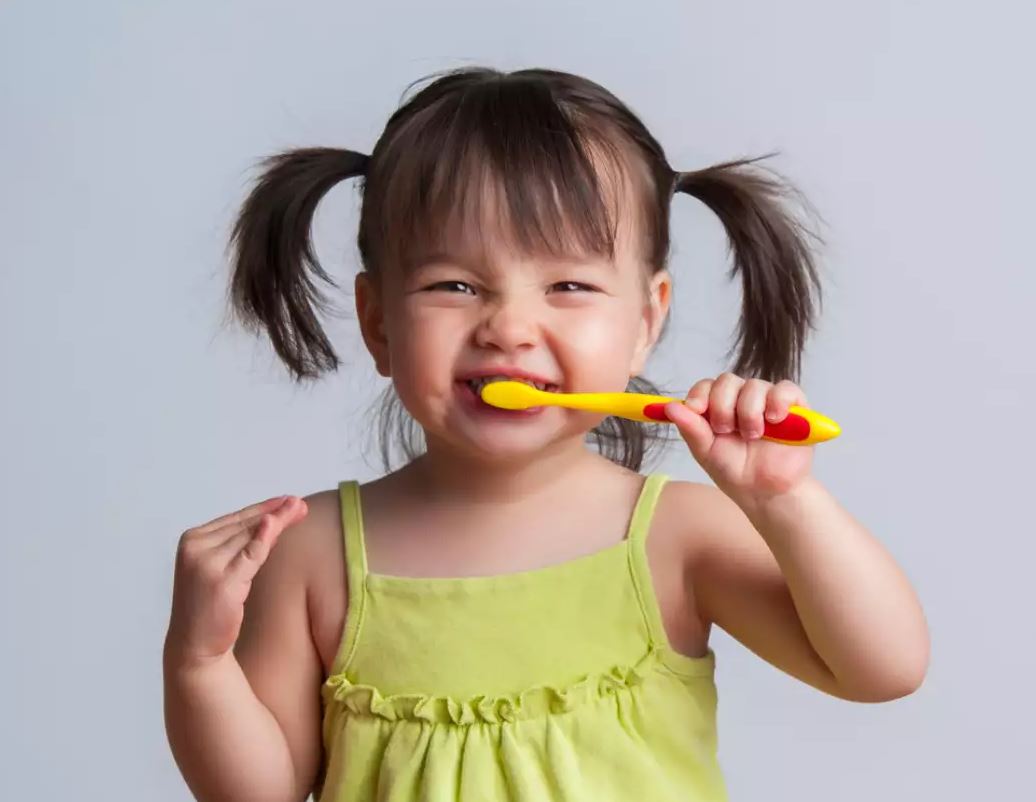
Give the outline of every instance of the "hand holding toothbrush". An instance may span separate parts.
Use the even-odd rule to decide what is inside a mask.
[[[788,491],[809,473],[812,457],[812,445],[837,437],[841,430],[834,421],[806,407],[805,393],[789,380],[775,384],[757,379],[746,380],[728,371],[715,379],[704,379],[693,386],[684,401],[672,397],[623,392],[597,393],[560,393],[543,391],[522,382],[500,381],[486,384],[480,392],[485,403],[511,410],[550,405],[614,415],[636,420],[674,423],[697,460],[721,490],[736,499],[765,498]]]
[[[759,379],[745,379],[727,371],[715,379],[704,379],[694,385],[683,402],[673,401],[665,405],[666,416],[676,425],[696,460],[720,489],[737,502],[755,503],[790,491],[810,475],[813,447],[788,448],[782,442],[770,442],[762,438],[765,425],[785,422],[791,410],[805,411],[807,402],[804,392],[795,383],[785,380],[775,384]],[[830,422],[834,428],[831,436],[837,435],[838,427]]]

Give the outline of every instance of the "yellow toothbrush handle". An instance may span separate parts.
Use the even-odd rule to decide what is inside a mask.
[[[481,397],[488,403],[508,409],[523,409],[540,405],[551,405],[621,417],[640,422],[671,423],[664,411],[665,405],[672,402],[682,403],[682,399],[665,396],[624,392],[584,393],[550,393],[538,390],[522,383],[506,381],[491,383],[482,388]],[[832,439],[840,434],[840,427],[831,419],[815,411],[797,406],[791,406],[785,419],[776,423],[765,421],[762,439],[790,445],[811,445]],[[710,414],[706,411],[703,416],[708,419]]]
[[[645,416],[643,410],[649,404],[664,404],[681,399],[663,396],[624,392],[603,392],[599,393],[572,393],[556,394],[550,399],[550,403],[569,408],[618,416],[642,422],[666,422]]]

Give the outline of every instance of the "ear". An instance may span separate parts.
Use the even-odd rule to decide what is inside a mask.
[[[643,371],[648,357],[657,341],[670,306],[672,282],[670,273],[663,269],[654,273],[649,279],[646,290],[646,298],[638,332],[637,342],[630,368],[630,377],[638,375]]]
[[[357,316],[364,342],[373,359],[379,375],[387,377],[391,375],[388,344],[385,334],[383,308],[379,284],[375,282],[367,271],[362,271],[355,277],[354,288]]]

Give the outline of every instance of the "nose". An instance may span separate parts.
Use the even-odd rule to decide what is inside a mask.
[[[475,341],[481,348],[496,348],[502,351],[509,352],[531,347],[536,344],[538,327],[533,310],[515,298],[502,299],[491,305],[487,306],[475,332]]]

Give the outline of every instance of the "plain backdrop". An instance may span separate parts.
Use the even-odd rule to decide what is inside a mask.
[[[430,72],[470,64],[553,67],[583,74],[609,87],[643,116],[679,170],[778,149],[772,166],[796,182],[823,217],[825,308],[801,377],[811,403],[843,424],[843,438],[817,449],[816,473],[890,548],[916,583],[930,619],[934,650],[928,682],[910,699],[873,707],[827,698],[778,672],[718,634],[721,757],[734,800],[1021,799],[1031,787],[1034,702],[1033,547],[1034,211],[1033,10],[1024,3],[872,2],[463,2],[37,2],[0,4],[0,287],[2,534],[0,541],[0,799],[188,800],[168,749],[162,723],[160,651],[167,621],[174,549],[182,530],[269,495],[313,493],[347,477],[372,478],[379,470],[366,407],[382,387],[358,338],[352,311],[358,193],[354,184],[336,187],[320,208],[315,233],[319,254],[343,287],[330,329],[346,365],[314,386],[293,386],[265,343],[223,324],[227,228],[261,157],[281,148],[318,144],[369,150],[407,85]],[[726,244],[717,219],[683,195],[673,204],[675,317],[647,375],[678,387],[723,370],[740,290],[727,282]],[[660,465],[677,478],[705,479],[681,442]]]

